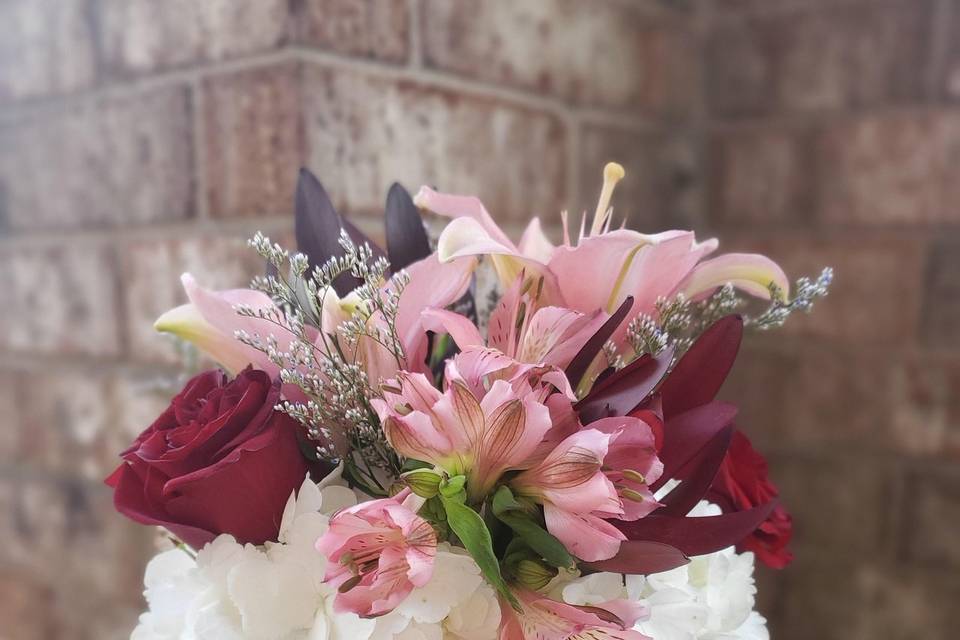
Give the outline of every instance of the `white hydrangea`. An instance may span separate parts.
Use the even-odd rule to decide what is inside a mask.
[[[315,541],[327,530],[329,514],[356,503],[359,498],[335,476],[317,486],[307,479],[285,506],[278,541],[264,546],[241,545],[231,536],[222,534],[193,557],[179,548],[162,552],[149,563],[145,576],[145,594],[149,607],[131,636],[132,640],[497,640],[501,612],[495,591],[483,580],[478,566],[464,550],[443,542],[438,549],[431,582],[414,590],[393,612],[373,620],[333,612],[334,591],[322,582],[327,560],[313,549]],[[603,573],[580,577],[570,572],[558,577],[549,588],[550,596],[577,605],[598,605],[615,598],[642,600],[650,607],[650,618],[637,624],[636,629],[658,640],[769,640],[764,618],[754,611],[753,555],[727,550],[694,558],[687,566],[645,577]],[[690,515],[713,515],[720,510],[704,502]]]
[[[495,640],[499,625],[499,607],[494,591],[485,583],[475,562],[462,550],[443,543],[438,550],[431,582],[415,590],[390,614],[372,621],[333,611],[334,590],[323,583],[327,560],[313,548],[315,541],[327,530],[329,515],[342,508],[356,504],[359,498],[334,475],[317,485],[306,479],[298,492],[289,499],[282,517],[278,542],[259,547],[239,544],[231,535],[220,535],[193,557],[180,548],[162,552],[150,561],[145,574],[145,595],[149,608],[130,637],[134,640]]]
[[[650,618],[637,623],[635,629],[658,640],[770,640],[765,619],[754,610],[756,588],[753,581],[754,558],[752,553],[737,554],[732,547],[712,554],[694,557],[688,565],[662,573],[643,576],[598,573],[587,576],[562,578],[553,585],[552,592],[572,605],[595,605],[617,598],[626,598],[643,601],[650,609]],[[694,516],[720,515],[720,508],[702,501],[689,515]]]

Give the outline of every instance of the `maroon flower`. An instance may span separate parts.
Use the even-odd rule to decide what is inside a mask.
[[[768,468],[766,460],[754,450],[748,438],[739,431],[734,431],[730,446],[706,498],[722,506],[724,511],[742,511],[767,503],[776,498],[778,494],[777,487],[768,479]],[[793,555],[787,547],[792,536],[792,518],[782,506],[777,505],[763,523],[748,537],[738,545],[738,551],[753,551],[759,560],[773,568],[783,568],[792,561]]]
[[[219,369],[201,373],[189,381],[167,409],[122,455],[124,461],[105,482],[115,489],[114,499],[117,510],[137,522],[163,526],[196,549],[223,533],[232,534],[241,542],[259,544],[277,537],[283,508],[292,491],[302,483],[308,467],[297,443],[297,423],[288,416],[273,409],[281,391],[265,372],[248,368],[231,381]]]

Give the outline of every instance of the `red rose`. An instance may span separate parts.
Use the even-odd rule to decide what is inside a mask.
[[[739,431],[735,431],[729,448],[707,497],[728,512],[748,509],[768,502],[778,496],[777,487],[768,479],[768,468],[766,460],[754,450],[748,438]],[[792,536],[792,518],[781,505],[777,505],[766,521],[761,524],[752,535],[738,545],[738,551],[753,551],[759,560],[773,568],[783,568],[792,561],[793,555],[787,547]]]
[[[297,423],[285,414],[274,410],[280,391],[266,372],[247,368],[231,381],[219,370],[204,372],[190,380],[165,411],[122,455],[124,462],[105,482],[115,489],[114,499],[117,510],[139,523],[164,526],[193,548],[199,548],[223,532],[234,535],[239,542],[259,544],[277,538],[282,513],[288,497],[303,482],[308,466],[297,444]]]

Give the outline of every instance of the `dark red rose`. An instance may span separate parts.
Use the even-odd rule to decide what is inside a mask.
[[[274,410],[280,391],[266,372],[247,368],[230,382],[221,370],[203,372],[190,380],[164,413],[121,455],[124,461],[105,482],[115,489],[114,499],[117,510],[139,523],[164,526],[193,548],[199,548],[223,532],[231,534],[241,542],[259,544],[277,538],[282,512],[288,497],[303,481],[308,467],[297,441],[298,424],[286,414]]]
[[[707,497],[726,511],[740,511],[764,504],[778,496],[777,487],[768,479],[768,468],[766,460],[754,450],[748,438],[739,431],[735,431],[729,448]],[[753,551],[759,560],[773,568],[783,568],[792,561],[793,555],[787,547],[792,537],[792,518],[781,505],[777,505],[768,518],[746,539],[738,545],[738,551]]]

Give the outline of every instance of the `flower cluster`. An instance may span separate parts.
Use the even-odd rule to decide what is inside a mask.
[[[396,184],[387,196],[385,251],[336,213],[319,181],[304,170],[296,193],[297,252],[290,253],[259,234],[250,243],[269,265],[248,290],[211,291],[184,275],[188,304],[164,314],[155,326],[191,342],[224,368],[198,374],[127,451],[111,478],[117,509],[136,521],[164,527],[179,546],[154,558],[146,575],[148,610],[133,635],[138,638],[378,638],[525,639],[766,638],[763,618],[753,611],[753,556],[776,568],[789,563],[790,517],[778,502],[765,462],[734,424],[736,408],[715,398],[735,359],[745,325],[768,329],[825,294],[831,275],[799,280],[794,298],[783,270],[767,257],[743,253],[712,257],[717,241],[698,242],[688,230],[648,235],[611,227],[610,196],[624,171],[610,163],[595,215],[573,239],[564,217],[562,244],[552,245],[535,219],[514,244],[476,198],[443,194],[425,187],[413,198]],[[432,252],[420,211],[450,218]],[[475,297],[475,281],[488,268],[498,282],[490,307]],[[768,306],[753,317],[730,313],[753,299]]]

